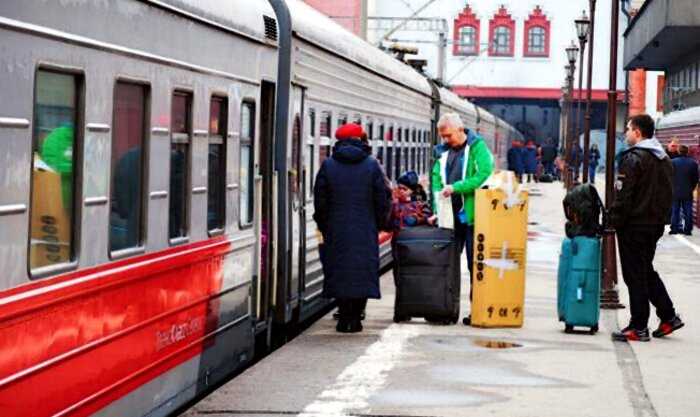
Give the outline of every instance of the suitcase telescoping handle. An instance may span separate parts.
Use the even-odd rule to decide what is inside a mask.
[[[583,298],[584,290],[586,283],[588,274],[589,273],[585,272],[580,275],[579,282],[577,283],[576,298],[578,302],[583,302]],[[578,253],[578,243],[576,239],[572,239],[571,244],[571,250],[572,256],[576,256]]]

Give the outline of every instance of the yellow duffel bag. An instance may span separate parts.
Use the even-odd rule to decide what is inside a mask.
[[[482,327],[519,327],[523,326],[528,212],[528,192],[521,190],[512,172],[504,171],[494,174],[487,184],[490,188],[476,190],[475,213],[473,284],[473,295],[471,317],[471,326]]]

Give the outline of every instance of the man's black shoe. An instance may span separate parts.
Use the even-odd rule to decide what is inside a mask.
[[[336,332],[347,333],[355,333],[363,331],[363,327],[360,320],[352,320],[348,321],[340,320],[339,321],[336,327]]]
[[[625,342],[630,341],[635,341],[648,342],[651,340],[648,328],[641,330],[636,329],[631,326],[627,326],[627,327],[617,332],[612,332],[612,340],[617,341],[621,341]]]
[[[471,324],[471,315],[467,315],[469,316],[465,316],[462,320],[462,324],[468,326],[472,325]]]
[[[669,321],[662,321],[657,329],[652,333],[653,337],[658,338],[666,336],[685,326],[683,322],[677,315]]]

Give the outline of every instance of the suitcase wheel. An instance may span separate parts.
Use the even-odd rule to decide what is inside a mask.
[[[399,323],[412,320],[410,316],[397,315],[394,315],[393,320],[395,323]]]
[[[597,333],[599,329],[599,327],[597,324],[593,326],[591,326],[590,330],[590,334],[593,335]]]
[[[569,333],[569,334],[574,332],[574,326],[569,324],[566,324],[565,327],[565,333]]]

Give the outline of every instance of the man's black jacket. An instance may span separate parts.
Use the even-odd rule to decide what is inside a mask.
[[[698,168],[698,164],[694,159],[687,156],[680,156],[672,160],[674,171],[674,200],[691,200],[693,197],[693,193],[698,183],[699,177]]]
[[[621,157],[617,179],[615,183],[615,197],[610,214],[612,225],[617,229],[633,226],[648,226],[669,224],[673,197],[673,166],[671,160],[662,149],[647,148],[638,145],[624,152]],[[655,139],[650,140],[659,144]]]

